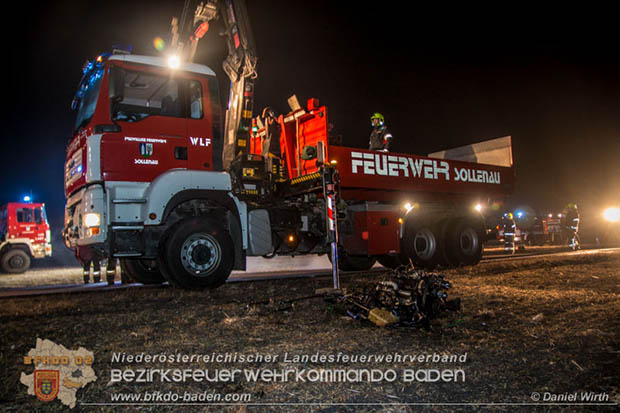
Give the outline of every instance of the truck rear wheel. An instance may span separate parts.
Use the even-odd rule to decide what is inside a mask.
[[[149,284],[160,284],[166,281],[155,262],[151,260],[131,259],[121,259],[120,262],[122,272],[129,276],[133,280],[146,285]]]
[[[234,244],[229,234],[219,223],[214,220],[203,218],[191,218],[183,221],[171,228],[163,241],[165,243],[160,250],[160,261],[164,261],[164,275],[176,286],[187,289],[198,289],[215,288],[225,283],[232,270],[234,263]]]
[[[427,226],[411,227],[405,234],[403,242],[405,256],[410,257],[416,266],[428,269],[433,269],[443,261],[443,238],[438,224],[433,226]]]
[[[31,261],[30,256],[26,252],[21,249],[17,248],[13,248],[5,252],[0,259],[1,263],[2,270],[7,273],[19,274],[25,272],[30,266]]]
[[[453,227],[447,231],[446,253],[449,257],[450,261],[458,265],[474,265],[478,263],[482,257],[483,247],[483,237],[478,224],[473,220],[465,218],[455,220]]]

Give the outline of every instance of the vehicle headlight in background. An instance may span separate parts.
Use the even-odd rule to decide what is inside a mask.
[[[181,63],[180,57],[177,55],[172,55],[168,57],[168,66],[172,69],[177,69],[180,67]]]
[[[620,220],[620,208],[618,207],[610,207],[606,209],[605,209],[603,213],[603,218],[609,222],[619,222]]]

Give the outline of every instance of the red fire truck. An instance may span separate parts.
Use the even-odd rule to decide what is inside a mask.
[[[50,228],[47,221],[44,203],[27,203],[13,202],[0,207],[0,265],[3,272],[10,273],[24,273],[30,266],[32,258],[43,258],[52,254]]]
[[[66,214],[64,239],[87,271],[92,263],[121,261],[122,268],[136,280],[146,283],[168,282],[184,288],[213,288],[222,284],[233,269],[245,270],[247,256],[327,254],[333,240],[330,226],[337,218],[339,265],[342,270],[368,270],[376,260],[389,267],[412,261],[419,266],[476,264],[480,259],[486,234],[485,222],[474,205],[501,199],[512,191],[514,175],[509,137],[454,150],[438,152],[425,157],[329,145],[327,108],[311,98],[305,107],[293,106],[291,113],[279,116],[281,157],[274,167],[259,143],[269,135],[268,125],[251,132],[255,58],[243,2],[214,1],[200,5],[195,14],[192,53],[205,23],[219,14],[227,27],[230,54],[223,66],[231,80],[231,96],[224,118],[214,72],[204,65],[174,61],[171,68],[164,59],[126,54],[102,55],[86,65],[76,98],[77,116],[74,136],[68,146],[65,168]],[[339,199],[330,207],[326,194],[337,191]]]

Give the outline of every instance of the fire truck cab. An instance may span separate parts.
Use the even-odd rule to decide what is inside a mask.
[[[215,72],[203,65],[188,63],[172,70],[162,58],[122,54],[98,58],[84,67],[84,74],[77,96],[77,114],[74,137],[68,147],[65,168],[65,188],[67,199],[64,237],[66,245],[74,250],[79,261],[86,266],[108,257],[121,258],[121,264],[134,279],[145,283],[165,281],[160,272],[153,270],[159,249],[159,242],[170,226],[192,215],[194,208],[210,212],[210,218],[229,233],[226,240],[240,247],[242,240],[239,218],[245,212],[244,207],[231,193],[230,175],[222,171],[222,120]],[[200,241],[188,244],[195,259],[199,256],[209,264],[214,244]],[[226,263],[224,272],[244,267],[244,260],[240,256]],[[227,244],[225,249],[218,244],[217,248],[233,257],[232,246]]]
[[[51,256],[52,252],[50,228],[46,216],[44,203],[29,203],[13,202],[0,207],[0,266],[3,272],[10,273],[23,273],[30,267],[31,259]]]

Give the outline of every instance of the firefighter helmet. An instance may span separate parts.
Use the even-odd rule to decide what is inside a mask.
[[[371,119],[371,125],[375,119],[379,120],[380,125],[383,125],[385,121],[384,118],[384,116],[380,113],[375,113],[371,116],[370,121]]]
[[[509,212],[505,214],[505,217],[510,220],[514,219],[513,218],[513,214],[510,212]]]
[[[575,209],[575,210],[577,209],[577,205],[574,203],[569,203],[567,207],[569,209]]]

